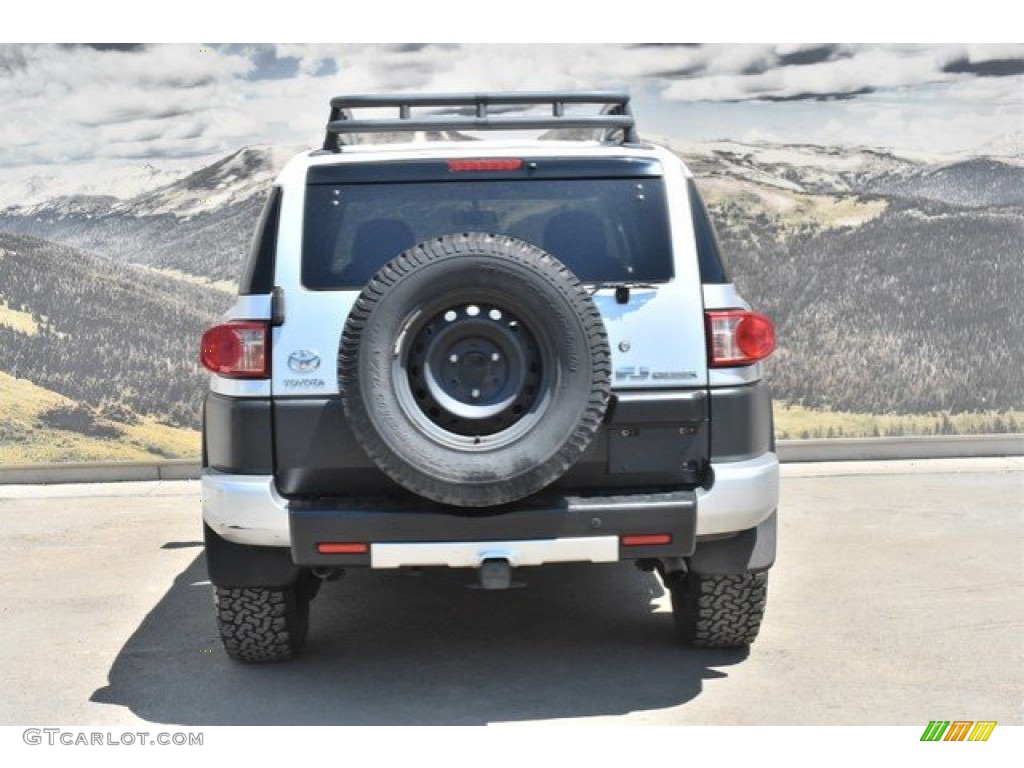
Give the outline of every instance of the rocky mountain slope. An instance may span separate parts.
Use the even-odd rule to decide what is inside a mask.
[[[875,150],[804,147],[746,147],[730,144],[675,148],[692,165],[709,204],[736,281],[746,297],[777,319],[781,351],[768,365],[777,394],[786,401],[811,407],[874,413],[962,412],[1021,408],[1024,403],[1024,380],[1018,374],[1024,359],[1024,339],[1018,331],[1024,284],[1024,167],[1016,157],[927,159],[902,157]]]
[[[199,425],[199,394],[206,379],[198,364],[198,339],[201,331],[225,310],[232,298],[225,293],[158,273],[144,267],[121,264],[66,246],[31,237],[0,232],[0,371],[81,403],[87,410],[75,417],[85,431],[96,417],[133,424],[147,417],[170,425],[194,428]]]
[[[62,195],[47,201],[26,205],[0,199],[0,231],[31,235],[92,252],[111,259],[178,271],[215,282],[236,278],[271,181],[294,152],[290,148],[249,147],[160,186],[123,198],[114,178],[110,184],[111,195]]]
[[[1020,156],[912,158],[879,149],[669,142],[693,169],[714,217],[733,276],[747,298],[777,319],[781,349],[769,369],[779,399],[814,408],[883,413],[997,411],[1024,407],[1024,338],[1018,330],[1024,279],[1024,162]],[[136,415],[159,417],[172,424],[196,427],[202,378],[195,366],[195,345],[200,329],[228,305],[231,296],[193,283],[236,280],[270,181],[294,150],[251,146],[189,173],[140,175],[90,179],[71,195],[7,197],[16,187],[0,185],[0,370],[10,373],[13,365],[29,380],[98,410],[120,404]],[[189,282],[161,274],[151,268],[189,276]]]

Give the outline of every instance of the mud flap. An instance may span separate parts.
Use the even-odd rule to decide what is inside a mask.
[[[766,571],[774,564],[776,551],[777,511],[773,513],[759,525],[731,537],[706,541],[698,541],[694,554],[688,558],[689,571],[705,575],[720,575]]]

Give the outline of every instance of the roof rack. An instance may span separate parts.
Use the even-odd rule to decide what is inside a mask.
[[[464,94],[393,94],[340,96],[333,98],[323,150],[339,152],[343,143],[342,137],[349,134],[409,131],[580,129],[600,129],[602,141],[610,141],[615,133],[621,134],[621,143],[638,143],[639,139],[630,106],[628,93],[608,91],[578,92],[527,92]],[[352,109],[398,107],[398,117],[372,119],[354,119]],[[588,104],[601,106],[599,114],[581,115],[566,115],[566,104]],[[507,111],[519,111],[538,106],[550,106],[551,115],[508,115]],[[441,113],[413,116],[413,107],[441,109]],[[499,107],[498,114],[489,113],[491,107]]]

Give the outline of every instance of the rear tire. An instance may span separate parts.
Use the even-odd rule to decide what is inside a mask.
[[[308,631],[309,605],[316,586],[314,577],[305,576],[286,588],[245,587],[241,588],[215,587],[216,616],[219,632],[227,655],[234,660],[245,663],[260,663],[290,660],[298,655],[305,643]]]
[[[745,647],[753,643],[759,632],[766,606],[768,572],[715,575],[691,574],[679,575],[668,584],[671,595],[676,632],[683,641],[693,646],[726,648]]]

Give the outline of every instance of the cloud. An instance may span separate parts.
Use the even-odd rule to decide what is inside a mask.
[[[760,97],[763,101],[774,102],[807,101],[838,101],[849,100],[875,93],[876,89],[864,86],[856,89],[830,92],[826,91],[807,91],[784,95],[764,95]]]
[[[977,76],[1013,75],[1024,58],[1024,45],[860,45],[829,43],[799,44],[587,44],[565,45],[522,44],[278,46],[278,55],[296,57],[302,72],[313,73],[331,62],[339,79],[368,91],[548,89],[557,88],[657,87],[665,99],[681,101],[786,101],[851,99],[880,91],[954,82]]]
[[[4,44],[0,46],[0,75],[13,76],[17,71],[24,70],[27,65],[27,60],[23,46],[8,44]]]
[[[666,52],[651,48],[631,50],[631,55],[618,56],[627,47],[618,45],[477,44],[473,45],[441,44],[411,45],[278,45],[278,54],[300,58],[300,70],[313,72],[326,61],[334,62],[336,92],[426,91],[554,89],[572,87],[607,87],[611,84],[624,85],[632,72],[640,76],[648,68],[643,62],[664,59]]]
[[[949,78],[941,73],[933,50],[926,48],[903,50],[874,47],[828,46],[815,45],[801,48],[778,46],[725,46],[736,51],[711,49],[703,52],[708,62],[699,77],[689,76],[668,80],[662,94],[666,99],[684,101],[732,101],[759,100],[776,101],[833,99],[867,94],[882,88],[894,88]]]
[[[1014,58],[994,59],[978,61],[972,61],[967,56],[948,63],[943,66],[943,72],[961,74],[972,74],[984,77],[1006,77],[1024,74],[1024,58]]]
[[[782,136],[803,115],[799,105],[812,105],[823,126],[838,115],[850,116],[847,107],[884,105],[894,129],[913,125],[914,110],[930,116],[929,131],[944,121],[957,121],[956,136],[968,136],[979,115],[999,122],[1004,133],[1021,115],[1021,91],[1024,80],[1024,45],[858,45],[827,43],[719,45],[683,44],[428,44],[141,45],[137,44],[0,45],[0,95],[5,119],[0,122],[0,166],[144,157],[189,157],[226,152],[252,143],[320,143],[330,97],[344,93],[590,89],[630,89],[645,108],[679,121],[679,110],[702,104],[728,113],[729,105],[762,105],[758,117],[776,121],[773,125],[742,125],[734,131],[758,130]],[[683,131],[696,130],[693,124],[677,123]]]
[[[229,44],[212,46],[212,50],[218,55],[247,58],[252,65],[249,71],[244,75],[244,79],[254,81],[292,78],[301,73],[299,57],[282,52],[282,47],[271,44]]]
[[[777,45],[708,46],[686,52],[680,66],[651,72],[651,76],[664,81],[663,97],[680,101],[772,101],[827,100],[856,97],[883,91],[959,82],[966,77],[1010,77],[1024,74],[1024,45],[979,46],[949,45],[883,45],[814,44],[796,47]]]
[[[103,52],[106,51],[113,51],[125,53],[135,53],[143,50],[148,46],[143,43],[71,43],[69,44],[60,44],[60,48],[71,49],[81,47]]]
[[[145,46],[71,45],[19,45],[0,48],[0,100],[4,105],[5,120],[0,125],[0,166],[50,162],[60,163],[115,156],[135,157],[149,150],[154,156],[191,155],[212,149],[209,142],[196,134],[195,125],[213,124],[209,114],[225,109],[243,109],[243,97],[231,84],[245,75],[255,66],[247,56],[226,56],[203,52],[198,46],[164,45]],[[107,126],[146,124],[146,130],[110,131]]]
[[[843,57],[843,58],[853,55],[848,51],[844,50],[842,46],[835,44],[827,44],[825,45],[815,45],[803,47],[795,47],[792,51],[788,51],[785,46],[779,46],[777,64],[781,66],[803,66],[817,64]]]

